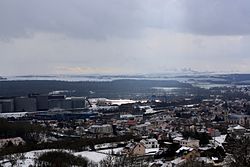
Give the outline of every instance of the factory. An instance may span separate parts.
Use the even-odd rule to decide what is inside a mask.
[[[58,109],[61,110],[68,110],[73,111],[77,110],[78,111],[84,109],[86,106],[86,98],[84,97],[67,97],[64,95],[45,95],[35,94],[31,94],[27,96],[15,97],[1,97],[0,100],[0,111],[1,113],[20,112],[28,112],[45,111]]]

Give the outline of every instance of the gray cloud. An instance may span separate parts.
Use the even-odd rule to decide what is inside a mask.
[[[32,35],[35,32],[47,32],[62,33],[73,37],[92,38],[102,38],[116,35],[123,36],[128,36],[132,33],[135,34],[143,24],[141,23],[142,19],[140,13],[137,13],[137,9],[139,5],[136,1],[96,0],[98,1],[88,0],[70,0],[72,1],[64,0],[44,0],[40,1],[28,0],[15,0],[11,1],[5,0],[7,1],[0,1],[0,19],[1,23],[0,30],[0,35],[2,38],[26,36]]]
[[[184,29],[187,28],[186,31],[193,33],[203,34],[208,35],[241,35],[250,34],[250,0],[239,0],[241,1],[230,0],[186,0],[184,4],[185,10],[185,25]]]
[[[167,69],[178,69],[189,67],[199,70],[223,70],[227,71],[234,70],[249,72],[250,60],[248,55],[250,51],[250,0],[233,0],[0,0],[0,53],[1,57],[0,66],[1,75],[41,74],[66,73],[142,73],[161,72]]]
[[[32,35],[36,32],[45,32],[62,33],[72,37],[101,39],[113,36],[124,37],[131,37],[138,36],[147,27],[170,29],[169,30],[196,34],[213,35],[241,35],[250,33],[250,0],[244,0],[239,1],[231,0],[166,0],[128,0],[124,1],[110,0],[45,0],[40,1],[28,0],[2,0],[0,3],[0,36],[3,40],[5,38],[28,37]]]

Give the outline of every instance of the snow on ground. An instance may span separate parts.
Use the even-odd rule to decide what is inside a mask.
[[[97,150],[102,149],[113,148],[117,146],[117,144],[113,143],[103,143],[105,144],[101,144],[95,145],[95,149]]]
[[[26,112],[16,112],[12,113],[0,113],[0,117],[3,118],[8,118],[12,117],[16,118],[23,117],[28,113]]]
[[[123,149],[123,147],[118,148],[110,149],[100,150],[96,152],[102,153],[109,154],[113,152],[115,154],[116,154],[120,153]]]
[[[23,167],[29,167],[30,165],[34,165],[34,162],[37,157],[43,153],[53,151],[55,151],[55,149],[48,149],[44,150],[40,150],[32,151],[24,153],[24,158],[22,161],[21,159],[17,160],[17,162],[15,166],[18,167],[22,166]],[[0,164],[4,167],[10,167],[12,166],[10,162],[8,162],[8,159],[6,159],[1,161],[0,160]],[[5,162],[7,163],[4,163]]]
[[[94,152],[90,151],[82,151],[84,152],[80,152],[72,153],[76,156],[77,156],[81,155],[79,156],[85,157],[91,161],[98,163],[102,160],[106,158],[108,155],[103,153]]]
[[[89,151],[75,152],[73,153],[75,156],[79,156],[85,157],[91,161],[98,163],[102,160],[103,160],[110,154],[112,149],[107,149],[103,150],[95,151]],[[43,153],[47,152],[56,151],[56,149],[47,149],[45,150],[40,150],[32,151],[24,153],[24,159],[22,160],[18,160],[15,166],[18,167],[22,166],[23,167],[29,167],[30,165],[34,165],[35,161],[35,159],[41,155]],[[10,162],[8,162],[8,159],[5,159],[0,161],[0,165],[1,165],[4,167],[10,167],[12,166]],[[115,148],[114,150],[113,148],[114,153],[118,153],[124,148]],[[70,152],[67,150],[63,150],[61,151]]]
[[[123,150],[123,149],[121,146],[120,148],[108,149],[103,150],[91,151],[86,151],[74,153],[74,155],[79,156],[77,155],[82,155],[80,156],[85,157],[92,161],[96,163],[99,163],[100,161],[105,159],[108,155],[112,153],[112,149],[113,151],[113,153],[117,154]]]

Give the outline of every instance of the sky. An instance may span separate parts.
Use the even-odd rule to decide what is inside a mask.
[[[244,0],[120,0],[0,0],[0,75],[37,75],[60,74],[132,74],[163,73],[181,71],[185,69],[206,72],[219,72],[246,73],[250,72],[250,0]]]

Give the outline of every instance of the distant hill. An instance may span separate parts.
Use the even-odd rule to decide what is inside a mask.
[[[53,91],[63,90],[67,90],[69,95],[76,96],[88,96],[116,98],[133,97],[139,95],[146,95],[155,91],[151,87],[177,87],[182,88],[193,87],[189,84],[180,82],[172,80],[165,80],[161,81],[157,80],[129,80],[123,79],[125,80],[104,81],[100,82],[92,81],[80,81],[76,82],[64,81],[39,80],[19,81],[4,81],[0,82],[0,96],[23,96],[31,93],[35,93],[46,94]]]
[[[5,78],[0,76],[0,80],[6,80],[8,78]]]

